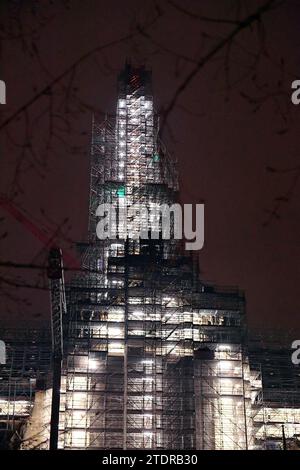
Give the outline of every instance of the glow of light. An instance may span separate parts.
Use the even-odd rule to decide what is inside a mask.
[[[137,310],[133,312],[133,315],[137,315],[138,316],[143,315],[143,311],[139,310]]]
[[[109,336],[116,336],[118,337],[122,335],[123,334],[123,330],[122,332],[121,328],[115,327],[110,327],[109,326],[108,331]]]
[[[125,107],[126,105],[126,100],[124,99],[119,99],[119,107]]]
[[[228,352],[231,351],[231,347],[228,345],[222,345],[218,346],[217,350],[220,351]]]
[[[233,400],[231,397],[221,397],[221,400],[224,405],[228,404],[226,405],[232,404]]]
[[[110,246],[111,249],[116,249],[124,246],[120,243],[111,243]],[[114,309],[114,311],[122,312],[122,310],[120,309]]]
[[[77,447],[85,447],[85,441],[86,433],[85,431],[77,430],[72,430],[72,444],[76,446]]]
[[[219,367],[222,371],[226,371],[230,370],[231,366],[231,362],[229,361],[220,361],[219,363]]]
[[[88,361],[88,368],[91,370],[96,370],[99,366],[99,364],[97,360],[92,358],[89,358]]]
[[[110,353],[122,353],[124,351],[124,347],[122,343],[120,342],[112,342],[109,344],[108,351]]]

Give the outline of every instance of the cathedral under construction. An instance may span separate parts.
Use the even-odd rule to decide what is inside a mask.
[[[300,414],[299,379],[294,401],[264,402],[262,377],[258,354],[251,354],[245,316],[245,299],[241,291],[208,285],[200,279],[197,258],[185,250],[180,240],[163,238],[160,220],[156,237],[146,236],[149,222],[142,217],[122,219],[123,209],[139,204],[150,212],[154,206],[165,204],[170,206],[177,201],[178,185],[175,162],[160,139],[159,120],[154,108],[150,72],[143,67],[134,67],[127,64],[119,76],[116,115],[100,119],[95,115],[92,122],[88,242],[78,244],[81,260],[81,269],[65,287],[60,276],[55,291],[55,276],[50,276],[52,289],[51,295],[53,350],[59,350],[58,359],[61,363],[57,401],[57,448],[62,449],[161,449],[235,450],[265,448],[271,443],[281,446],[283,422],[287,439],[300,435]],[[13,358],[9,352],[7,366],[1,366],[0,414],[2,430],[10,431],[21,422],[23,426],[21,449],[49,448],[51,405],[51,366],[47,366],[50,352],[46,339],[36,338],[33,344],[30,336],[22,344],[32,349],[35,359],[30,373],[11,376]],[[117,236],[100,240],[95,233],[98,221],[97,210],[100,204],[113,204],[117,209],[114,232]],[[129,237],[125,225],[133,232],[144,230],[145,237]]]

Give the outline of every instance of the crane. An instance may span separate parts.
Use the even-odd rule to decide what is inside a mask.
[[[0,194],[0,206],[7,213],[20,223],[29,232],[38,240],[39,240],[46,249],[57,239],[57,234],[53,233],[50,237],[47,232],[50,231],[46,229],[44,230],[37,226],[15,203],[6,197],[2,194]],[[70,251],[64,250],[64,257],[67,267],[73,269],[80,269],[80,264]]]
[[[67,312],[63,269],[62,252],[60,248],[53,246],[49,252],[47,273],[49,281],[50,287],[51,313],[52,347],[52,364],[53,370],[52,393],[50,436],[50,450],[57,450],[58,444],[59,422],[60,396],[62,363],[63,355],[63,319]]]

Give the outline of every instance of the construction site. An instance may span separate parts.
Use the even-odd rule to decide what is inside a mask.
[[[119,75],[116,114],[100,120],[95,114],[92,121],[91,144],[89,222],[87,242],[78,243],[81,267],[68,284],[64,282],[63,252],[56,246],[50,250],[47,272],[49,278],[51,330],[0,330],[0,339],[6,343],[6,362],[0,366],[0,426],[2,448],[27,449],[72,449],[243,450],[298,447],[300,436],[300,373],[290,360],[288,343],[269,341],[270,334],[248,334],[244,294],[238,289],[210,285],[201,279],[197,256],[184,250],[182,240],[162,237],[162,219],[147,218],[145,212],[153,215],[158,204],[171,206],[178,201],[178,177],[175,162],[160,139],[159,118],[154,108],[150,72],[143,67],[133,67],[128,63]],[[116,236],[100,240],[97,236],[98,210],[99,204],[112,204],[116,209],[113,232]],[[139,218],[123,217],[124,209],[140,204]],[[129,237],[128,233],[144,233],[142,237]],[[174,218],[170,230],[174,235]]]

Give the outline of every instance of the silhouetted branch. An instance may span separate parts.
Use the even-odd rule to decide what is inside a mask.
[[[161,130],[163,131],[164,125],[169,116],[169,115],[177,103],[178,99],[187,88],[192,81],[205,66],[211,60],[230,43],[237,36],[244,30],[251,27],[254,23],[260,22],[263,16],[277,5],[282,4],[282,1],[274,0],[268,0],[254,12],[238,23],[237,26],[216,44],[212,47],[210,51],[201,58],[186,77],[176,89],[172,99],[167,107],[164,111]]]

